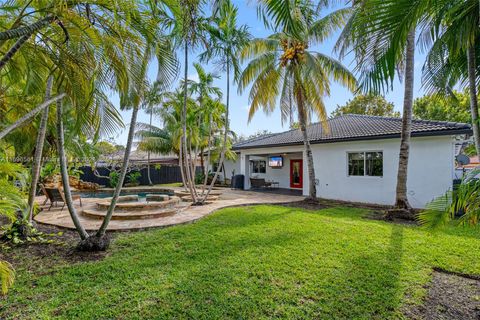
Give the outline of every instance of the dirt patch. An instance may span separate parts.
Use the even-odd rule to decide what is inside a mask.
[[[319,202],[312,202],[311,200],[305,199],[305,200],[293,202],[284,203],[280,203],[277,205],[279,205],[287,207],[297,208],[309,210],[319,210],[327,208],[332,206],[330,206],[326,205]]]
[[[39,265],[43,269],[48,269],[60,264],[70,264],[80,262],[102,260],[109,252],[81,252],[74,250],[80,239],[78,235],[75,231],[50,226],[37,224],[37,229],[47,234],[57,234],[62,231],[62,235],[49,236],[44,238],[55,241],[53,243],[13,245],[6,243],[4,244],[10,247],[8,250],[0,250],[0,257],[12,263],[15,268],[19,267],[31,271],[38,271]]]
[[[432,282],[428,285],[428,294],[423,305],[414,307],[404,312],[405,316],[411,319],[466,319],[480,319],[480,280],[473,277],[461,275],[435,270],[433,274]]]
[[[386,215],[385,211],[373,210],[367,213],[367,214],[363,216],[363,218],[373,220],[383,221],[385,222],[398,224],[407,225],[414,225],[418,226],[419,225],[417,221],[413,220],[394,218],[390,217],[386,217]]]
[[[327,208],[336,207],[359,208],[367,209],[377,211],[384,211],[392,207],[379,205],[363,203],[352,202],[336,200],[322,199],[317,199],[316,201],[312,201],[307,199],[301,201],[291,202],[283,204],[282,205],[290,207],[296,207],[305,209],[310,210],[319,210]]]

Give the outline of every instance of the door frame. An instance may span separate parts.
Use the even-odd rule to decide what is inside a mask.
[[[290,159],[290,188],[297,189],[303,189],[303,159]],[[294,163],[296,162],[300,163],[300,181],[299,185],[295,185],[293,182],[293,163]]]

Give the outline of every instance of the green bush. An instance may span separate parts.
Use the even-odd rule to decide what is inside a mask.
[[[128,179],[131,184],[138,184],[139,182],[140,176],[141,178],[141,173],[139,172],[132,172],[128,175]]]
[[[119,181],[120,176],[118,172],[114,171],[111,171],[109,175],[109,183],[110,187],[115,188],[117,185]]]

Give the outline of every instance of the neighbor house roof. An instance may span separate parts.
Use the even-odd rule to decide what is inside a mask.
[[[327,143],[345,141],[366,140],[392,138],[396,138],[400,137],[402,122],[402,118],[394,118],[362,115],[346,114],[328,120],[329,132],[326,132],[321,123],[315,123],[307,127],[307,132],[311,143]],[[427,120],[412,120],[412,136],[428,136],[458,134],[471,134],[471,128],[470,124]],[[303,138],[300,129],[296,129],[276,134],[271,134],[236,143],[233,147],[234,150],[263,147],[298,145],[303,144]]]

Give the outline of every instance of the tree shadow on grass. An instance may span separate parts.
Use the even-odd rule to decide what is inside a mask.
[[[371,319],[380,319],[391,318],[399,315],[399,309],[402,303],[403,294],[400,284],[400,277],[402,269],[404,226],[392,226],[388,244],[385,249],[372,247],[370,251],[364,252],[359,252],[351,257],[344,265],[345,268],[331,284],[335,294],[330,301],[325,302],[330,305],[328,315],[322,315],[326,317],[352,319],[352,318]]]

